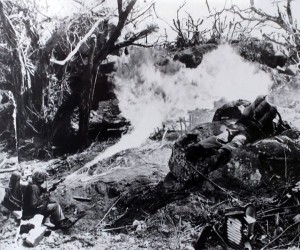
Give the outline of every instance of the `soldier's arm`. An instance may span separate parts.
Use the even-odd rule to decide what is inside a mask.
[[[42,207],[42,206],[46,205],[47,202],[48,204],[49,196],[46,194],[42,193],[39,187],[35,185],[33,185],[31,190],[31,194],[30,199],[31,207],[36,208]]]

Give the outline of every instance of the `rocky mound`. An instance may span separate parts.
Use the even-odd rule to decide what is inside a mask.
[[[299,137],[299,131],[295,129],[290,129],[277,136],[260,140],[237,149],[232,155],[230,160],[226,165],[219,169],[210,173],[209,178],[224,187],[235,190],[242,188],[246,190],[253,191],[257,190],[256,188],[270,185],[275,179],[283,184],[287,181],[296,181],[294,177],[299,175],[300,152]],[[214,119],[215,121],[198,126],[189,133],[181,137],[174,145],[169,163],[170,172],[177,178],[179,182],[183,183],[189,180],[196,180],[201,179],[201,174],[204,168],[208,167],[208,161],[200,161],[193,163],[187,160],[186,155],[188,146],[195,144],[204,139],[212,135],[217,135],[231,127],[239,116],[238,108],[240,101],[224,105],[216,113]],[[223,120],[222,117],[235,118],[231,119]]]
[[[249,61],[257,62],[263,65],[265,65],[271,68],[283,67],[286,63],[289,64],[294,63],[289,61],[287,57],[283,55],[278,55],[275,50],[272,43],[264,41],[255,38],[251,38],[244,41],[232,41],[231,44],[238,52],[242,57]],[[210,43],[206,44],[199,45],[185,49],[176,53],[173,59],[181,62],[186,65],[187,68],[196,68],[202,61],[204,54],[205,54],[217,48],[218,45]],[[283,73],[290,74],[294,75],[294,73],[289,70]]]

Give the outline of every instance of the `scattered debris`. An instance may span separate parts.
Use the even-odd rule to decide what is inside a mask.
[[[241,249],[252,249],[250,241],[254,236],[254,227],[256,220],[256,212],[255,208],[252,204],[248,204],[243,207],[236,207],[230,208],[225,211],[224,219],[222,222],[218,221],[213,224],[208,224],[203,228],[197,241],[195,245],[195,250],[204,249],[208,238],[214,235],[218,240],[221,245],[226,248]]]
[[[73,196],[73,199],[80,201],[85,201],[89,202],[92,201],[92,198],[88,197],[85,197]]]
[[[147,227],[146,223],[144,221],[134,220],[133,224],[132,225],[136,232],[139,232],[146,231]]]

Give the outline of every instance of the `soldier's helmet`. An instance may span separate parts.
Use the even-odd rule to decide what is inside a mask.
[[[45,170],[41,169],[35,169],[32,175],[32,180],[37,183],[40,184],[44,182],[47,178],[48,177],[48,173]]]

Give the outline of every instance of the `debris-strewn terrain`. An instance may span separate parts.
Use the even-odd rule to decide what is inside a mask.
[[[115,215],[116,205],[119,198],[128,190],[129,186],[147,185],[154,186],[168,173],[168,162],[171,152],[172,142],[156,142],[150,141],[139,149],[127,150],[112,157],[99,164],[95,170],[97,174],[92,175],[93,169],[89,170],[90,174],[86,173],[74,175],[61,184],[53,194],[62,205],[64,210],[70,216],[79,210],[86,210],[88,214],[67,232],[57,231],[49,231],[50,235],[44,238],[35,249],[80,249],[84,248],[93,249],[176,249],[176,247],[190,244],[189,238],[194,232],[194,228],[188,223],[184,226],[172,219],[166,209],[158,212],[155,216],[142,221],[136,220],[131,224],[125,227],[122,233],[115,233],[113,229],[106,226]],[[85,152],[65,159],[59,159],[48,162],[27,162],[28,166],[42,166],[49,170],[49,173],[53,173],[52,178],[65,177],[93,156],[90,151],[96,151],[96,145]],[[1,249],[19,249],[22,245],[22,239],[18,233],[18,221],[1,205],[1,225],[2,223]],[[10,173],[1,174],[1,185],[7,185]],[[89,197],[92,201],[75,201],[74,196],[81,197]],[[12,159],[11,167],[14,165],[16,159]],[[1,198],[4,191],[1,187]]]
[[[195,14],[186,7],[193,1],[172,4],[173,9],[178,4],[177,13],[170,8],[158,7],[163,1],[116,0],[112,1],[82,0],[56,1],[0,0],[0,226],[0,249],[100,249],[247,249],[298,249],[300,244],[300,101],[300,33],[293,7],[300,2],[289,0],[268,1],[272,10],[251,0],[246,5],[229,1],[199,1]],[[58,229],[51,229],[51,219],[38,214],[29,220],[18,211],[9,211],[2,200],[9,201],[18,208],[28,208],[22,202],[29,197],[33,197],[32,186],[24,191],[32,181],[52,185],[51,198],[60,204],[67,218],[55,223]],[[227,131],[227,137],[214,147],[204,148],[200,141]],[[231,149],[220,147],[234,138],[238,146]],[[37,168],[44,171],[38,181],[33,174]],[[64,224],[72,223],[72,219],[79,219],[70,228]],[[16,177],[14,185],[10,185],[10,177]],[[252,112],[242,113],[248,107],[253,108]],[[54,9],[60,6],[63,10],[60,14]],[[14,197],[14,189],[17,185],[18,197]],[[208,11],[206,17],[201,14],[204,9]],[[261,101],[254,105],[258,95]]]
[[[250,189],[238,183],[228,185],[221,188],[216,184],[205,181],[201,181],[195,185],[188,186],[183,190],[164,194],[161,189],[161,182],[169,171],[169,161],[174,143],[178,137],[184,135],[184,130],[171,133],[162,140],[148,140],[141,147],[122,151],[87,168],[81,167],[94,158],[100,150],[107,148],[111,144],[95,143],[86,150],[80,153],[51,160],[46,162],[32,161],[23,163],[23,168],[41,167],[47,170],[52,180],[65,179],[52,194],[59,201],[67,215],[71,216],[81,211],[86,211],[87,215],[66,232],[59,230],[53,231],[49,230],[35,249],[165,249],[193,249],[193,245],[206,225],[214,225],[221,233],[224,228],[226,208],[242,207],[250,203],[257,209],[257,219],[251,244],[254,249],[266,247],[286,248],[298,245],[299,201],[298,189],[295,178],[284,179],[280,174],[267,174],[268,182],[262,183],[258,189]],[[1,205],[1,249],[22,249],[22,235],[18,234],[18,220]],[[2,156],[1,171],[17,168],[17,159],[3,152]],[[212,234],[207,237],[206,247],[213,249],[221,249],[222,245],[219,239]],[[1,189],[0,194],[2,198],[11,173],[0,173]],[[200,133],[204,132],[203,136],[218,132],[215,126],[209,129],[209,123],[201,126]],[[233,157],[229,165],[237,169],[240,162],[239,157],[244,154],[242,150]],[[253,173],[254,182],[261,183],[261,173]],[[221,175],[217,172],[209,177],[217,183]],[[289,164],[289,156],[285,159],[285,165]],[[242,161],[248,161],[242,157]],[[269,154],[275,153],[270,150]]]

